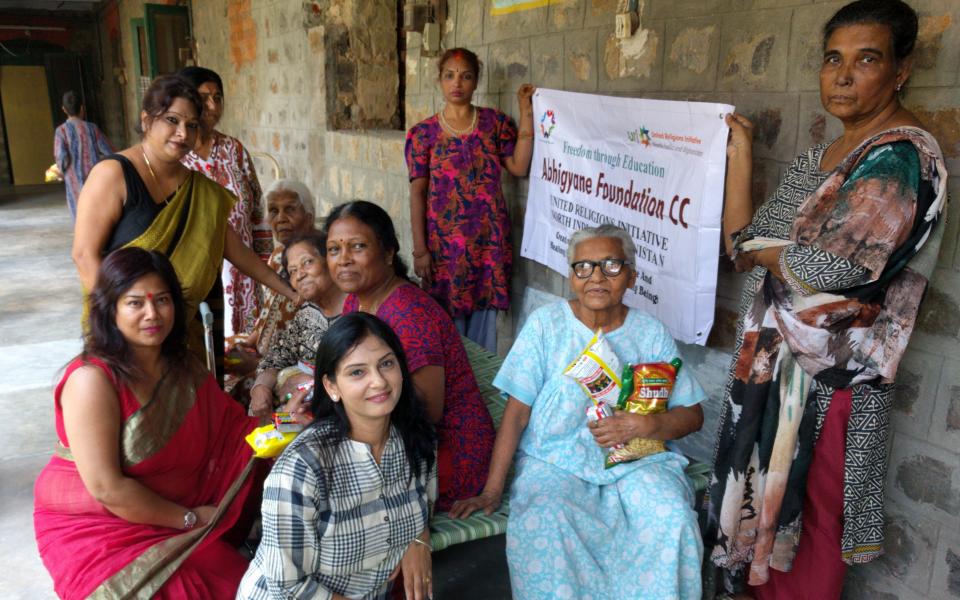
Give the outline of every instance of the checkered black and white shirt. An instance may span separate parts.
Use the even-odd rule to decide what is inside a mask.
[[[411,541],[425,529],[429,515],[429,507],[438,494],[436,468],[418,478],[411,477],[402,441],[397,431],[392,427],[379,466],[375,461],[368,445],[348,439],[338,444],[334,443],[336,426],[332,419],[325,419],[304,431],[277,460],[265,484],[262,508],[263,536],[256,554],[240,585],[237,599],[326,599],[337,593],[352,598],[387,598],[389,587],[388,578],[401,559]]]

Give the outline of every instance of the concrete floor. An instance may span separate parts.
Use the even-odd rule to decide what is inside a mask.
[[[6,429],[0,449],[0,556],[4,557],[4,567],[0,572],[0,599],[41,599],[56,598],[49,575],[40,562],[34,538],[32,516],[34,479],[49,458],[55,439],[52,393],[52,384],[59,371],[80,349],[80,289],[69,254],[72,240],[72,225],[62,186],[56,185],[48,191],[0,199],[0,357],[0,421]]]
[[[52,387],[63,366],[80,351],[80,287],[69,254],[72,241],[72,224],[61,185],[45,191],[0,198],[0,379],[0,422],[7,427],[0,448],[0,557],[4,557],[0,575],[0,600],[43,600],[55,598],[50,577],[40,561],[32,529],[33,481],[47,461],[55,441]],[[434,555],[435,598],[464,600],[510,598],[503,535],[452,547]]]

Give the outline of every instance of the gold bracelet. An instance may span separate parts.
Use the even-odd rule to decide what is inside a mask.
[[[518,140],[528,139],[532,139],[533,137],[533,132],[531,131],[522,131],[518,133]]]
[[[422,540],[418,537],[413,538],[414,543],[424,546],[431,552],[433,551],[432,545]]]

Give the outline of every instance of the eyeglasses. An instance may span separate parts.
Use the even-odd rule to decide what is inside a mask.
[[[592,261],[586,260],[574,262],[570,265],[576,276],[581,279],[586,279],[592,276],[597,266],[599,266],[602,274],[608,277],[617,277],[623,270],[624,266],[631,263],[623,259],[615,259],[609,258],[598,261]]]

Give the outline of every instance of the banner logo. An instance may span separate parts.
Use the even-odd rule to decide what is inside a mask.
[[[643,126],[640,126],[640,128],[633,131],[628,131],[627,136],[630,141],[642,144],[645,147],[649,147],[651,142],[650,131]]]
[[[556,127],[556,119],[555,112],[548,108],[541,117],[539,125],[542,137],[548,140]]]

